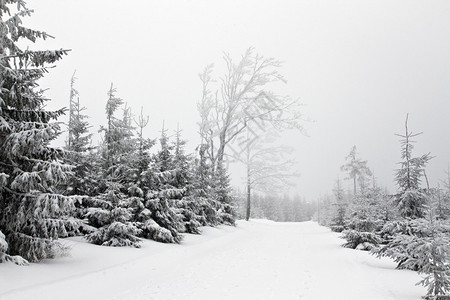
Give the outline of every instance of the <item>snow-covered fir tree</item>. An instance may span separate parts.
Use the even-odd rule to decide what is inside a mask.
[[[236,214],[234,206],[234,200],[232,196],[232,190],[230,184],[230,179],[227,173],[227,169],[222,164],[218,164],[215,176],[214,193],[214,199],[217,203],[216,206],[218,213],[219,222],[223,224],[231,225],[235,225],[235,220]]]
[[[193,183],[194,190],[193,192],[193,196],[195,200],[201,207],[201,214],[204,218],[205,225],[215,226],[215,225],[219,224],[219,218],[218,213],[216,207],[216,203],[213,197],[213,164],[209,160],[206,154],[209,146],[202,144],[197,147],[198,152],[198,156],[195,160],[194,166],[195,164]]]
[[[206,220],[203,214],[201,204],[200,202],[196,201],[194,188],[193,177],[194,177],[193,160],[192,156],[186,155],[184,147],[185,147],[186,141],[181,138],[181,130],[178,128],[175,134],[175,140],[173,144],[174,154],[174,167],[175,173],[171,185],[178,189],[182,189],[181,198],[176,200],[176,205],[180,211],[183,219],[185,230],[185,232],[199,234],[200,232],[200,226],[206,225]]]
[[[153,174],[153,171],[150,167],[151,159],[151,155],[149,152],[155,141],[144,137],[144,129],[148,124],[149,118],[144,116],[142,108],[138,120],[135,120],[137,138],[133,148],[129,154],[128,152],[128,167],[125,171],[126,175],[123,181],[126,188],[126,193],[129,198],[127,200],[127,205],[132,215],[131,221],[132,220],[140,230],[140,235],[145,237],[145,231],[143,229],[145,222],[149,220],[151,213],[145,206],[145,194],[154,187],[151,186]]]
[[[399,135],[402,139],[400,140],[401,146],[401,156],[403,160],[400,164],[402,166],[396,172],[395,180],[399,188],[398,192],[395,196],[395,201],[402,216],[410,218],[421,218],[425,216],[427,197],[425,191],[421,186],[421,181],[425,171],[425,167],[427,163],[431,158],[429,153],[416,158],[412,156],[413,145],[414,141],[411,139],[421,134],[414,134],[408,130],[408,116],[405,122],[405,135]]]
[[[0,39],[0,175],[3,183],[0,187],[0,212],[1,250],[4,261],[5,255],[19,255],[31,262],[54,257],[65,252],[65,248],[57,241],[58,237],[67,235],[66,226],[73,226],[62,219],[72,211],[77,198],[64,196],[57,193],[56,187],[65,182],[71,167],[62,163],[63,151],[49,145],[61,132],[60,124],[54,121],[64,113],[63,109],[52,111],[45,110],[46,99],[37,82],[47,71],[48,65],[54,63],[67,54],[67,50],[46,50],[42,51],[24,50],[18,46],[19,41],[23,42],[49,38],[47,33],[23,27],[22,18],[31,15],[32,10],[28,9],[23,0],[0,1],[0,27],[2,31]]]
[[[108,181],[108,189],[93,200],[96,207],[90,208],[86,216],[89,220],[91,224],[99,228],[86,236],[87,240],[95,244],[106,246],[127,246],[140,247],[140,240],[137,236],[140,234],[140,230],[131,220],[132,214],[128,206],[127,197],[120,191],[121,185],[115,180]]]
[[[121,180],[127,177],[127,171],[131,162],[129,155],[132,153],[136,146],[136,141],[134,138],[132,122],[131,109],[125,105],[123,107],[124,101],[116,95],[117,91],[112,84],[108,92],[108,98],[106,106],[107,128],[102,127],[101,129],[104,133],[105,146],[103,156],[107,175],[115,177]],[[116,112],[120,109],[122,110],[122,116]]]
[[[86,216],[91,224],[99,229],[90,233],[86,237],[90,242],[101,245],[110,246],[130,246],[139,247],[140,240],[137,236],[142,232],[134,222],[132,222],[134,209],[137,201],[133,198],[129,198],[122,190],[126,190],[127,178],[127,173],[130,169],[131,162],[128,158],[136,144],[132,137],[131,116],[130,110],[125,107],[122,120],[115,116],[116,112],[123,105],[123,100],[115,96],[117,90],[111,85],[106,106],[106,114],[108,122],[107,127],[101,129],[105,134],[105,143],[103,155],[104,160],[102,176],[103,185],[107,186],[103,190],[98,196],[93,196],[90,200],[92,207],[88,209]]]
[[[74,166],[66,187],[66,192],[71,195],[88,195],[93,188],[94,180],[90,171],[92,168],[92,155],[91,151],[95,148],[91,145],[92,134],[88,132],[90,126],[87,120],[88,116],[82,113],[87,109],[81,106],[78,91],[75,87],[76,78],[74,73],[71,78],[70,89],[70,94],[68,132],[68,136],[65,148],[66,153],[65,160],[70,164]]]
[[[150,170],[150,165],[152,158],[150,153],[150,149],[155,145],[155,140],[144,137],[144,130],[148,124],[149,120],[148,116],[144,116],[142,107],[138,120],[135,120],[137,137],[136,146],[134,152],[129,155],[131,160],[128,178],[132,181],[131,187],[135,185],[145,194],[150,188],[148,184],[149,178],[147,177],[151,177]]]
[[[420,187],[422,175],[424,177],[424,168],[431,156],[428,154],[416,158],[412,157],[413,142],[411,138],[418,135],[408,131],[408,116],[405,123],[406,135],[399,135],[401,138],[401,155],[403,160],[400,164],[401,168],[397,170],[395,179],[399,189],[398,193],[393,197],[401,218],[390,222],[386,223],[380,232],[380,237],[385,240],[382,246],[374,249],[374,253],[378,256],[386,256],[391,258],[398,263],[398,269],[407,268],[415,270],[419,270],[420,266],[408,264],[407,261],[415,255],[410,250],[409,243],[418,236],[423,236],[423,232],[419,226],[423,220],[429,207],[431,195],[429,191]]]
[[[182,237],[180,232],[184,231],[184,226],[181,213],[176,207],[175,199],[181,199],[183,191],[171,185],[176,172],[173,163],[173,147],[170,143],[167,131],[163,126],[160,139],[160,149],[154,156],[151,175],[152,189],[147,192],[145,205],[150,214],[148,219],[145,223],[143,229],[145,237],[153,239],[157,241],[171,243],[177,243],[181,241]]]
[[[404,265],[412,267],[417,267],[417,272],[426,276],[418,284],[425,286],[427,289],[427,295],[423,298],[428,299],[450,299],[450,222],[438,219],[433,215],[433,211],[430,209],[426,220],[413,220],[418,229],[414,232],[420,232],[420,235],[416,235],[414,239],[410,239],[410,243],[406,245],[407,250],[410,254]]]
[[[346,223],[348,229],[344,230],[341,237],[348,241],[342,246],[350,248],[364,250],[370,250],[380,243],[381,240],[376,233],[380,226],[380,220],[377,215],[377,200],[380,199],[379,188],[374,184],[373,188],[369,189],[364,187],[360,187],[360,192],[354,196],[349,207],[348,217]]]
[[[443,188],[437,187],[439,188],[434,189],[432,200],[434,203],[433,207],[435,207],[435,214],[438,219],[450,219],[450,165],[446,172],[446,179],[442,181],[443,183]]]
[[[332,230],[336,232],[342,232],[346,227],[346,219],[347,209],[348,203],[345,198],[344,191],[341,185],[341,181],[338,179],[336,182],[336,186],[333,191],[334,193],[335,201],[333,204],[335,213],[330,225]]]

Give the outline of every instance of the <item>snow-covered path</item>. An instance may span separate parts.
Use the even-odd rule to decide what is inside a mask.
[[[395,264],[387,259],[380,260],[364,252],[341,248],[341,241],[336,234],[312,222],[298,223],[278,223],[254,220],[250,222],[239,222],[237,227],[204,228],[204,234],[200,236],[188,235],[181,245],[160,244],[146,240],[141,249],[99,247],[85,243],[78,238],[67,240],[73,247],[71,257],[48,261],[28,267],[20,267],[10,264],[0,264],[0,299],[288,299],[419,299],[426,291],[414,284],[421,279],[415,272],[395,270]]]

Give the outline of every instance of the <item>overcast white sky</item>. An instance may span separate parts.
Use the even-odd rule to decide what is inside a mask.
[[[81,102],[86,106],[94,132],[105,122],[104,111],[109,85],[113,81],[120,95],[137,113],[142,105],[150,118],[148,137],[157,137],[164,118],[167,128],[175,129],[178,122],[193,149],[198,141],[196,104],[201,96],[201,85],[198,75],[207,64],[214,63],[220,69],[223,52],[228,52],[237,59],[251,45],[258,53],[284,61],[282,72],[288,80],[284,92],[305,104],[304,114],[317,122],[304,124],[310,137],[291,132],[289,142],[295,146],[301,176],[298,180],[297,191],[313,201],[318,195],[330,192],[337,177],[345,177],[339,169],[352,146],[356,145],[360,154],[374,170],[379,183],[394,192],[393,175],[400,157],[400,147],[395,133],[403,133],[406,113],[410,114],[410,130],[425,133],[417,138],[416,155],[430,152],[436,157],[429,163],[428,174],[433,185],[445,176],[450,157],[450,1],[381,0],[373,1],[308,0],[284,1],[250,0],[246,1],[178,0],[174,1],[28,0],[28,5],[36,12],[25,24],[52,34],[56,39],[35,45],[45,49],[60,48],[72,49],[71,53],[52,70],[40,84],[51,89],[46,93],[53,101],[48,105],[53,108],[68,106],[69,83],[72,73],[76,68]],[[243,175],[233,174],[237,180]]]

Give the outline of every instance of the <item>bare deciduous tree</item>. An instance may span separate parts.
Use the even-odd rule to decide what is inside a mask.
[[[255,53],[253,48],[249,48],[244,54],[239,62],[235,63],[228,54],[223,55],[226,66],[226,73],[218,80],[214,80],[212,75],[213,71],[213,65],[208,65],[200,76],[203,86],[202,98],[198,106],[201,117],[200,130],[203,145],[207,145],[206,153],[212,163],[214,169],[223,163],[226,147],[238,136],[243,132],[250,122],[257,124],[262,129],[271,126],[278,129],[293,128],[301,129],[300,121],[301,115],[298,108],[299,102],[286,96],[281,96],[270,90],[270,84],[287,82],[278,71],[281,66],[280,62],[272,58],[267,58]]]

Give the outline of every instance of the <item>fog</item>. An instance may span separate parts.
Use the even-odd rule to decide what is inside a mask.
[[[367,160],[380,185],[395,192],[394,171],[400,159],[400,147],[396,133],[404,133],[405,116],[409,112],[409,129],[420,134],[413,154],[418,155],[430,152],[434,157],[426,170],[431,185],[436,185],[444,177],[450,158],[449,114],[450,110],[450,1],[440,1],[312,1],[181,1],[28,0],[28,6],[36,11],[24,25],[47,32],[56,37],[32,46],[41,49],[71,49],[70,54],[57,64],[41,82],[47,93],[50,108],[68,107],[70,79],[75,69],[78,80],[76,84],[82,105],[86,106],[95,140],[99,140],[98,128],[105,123],[104,111],[109,87],[113,81],[118,93],[137,114],[142,106],[150,121],[146,136],[156,138],[164,120],[166,128],[174,131],[179,123],[191,152],[199,142],[197,123],[200,119],[195,104],[201,99],[202,87],[198,75],[207,64],[214,63],[219,75],[224,66],[223,53],[227,52],[237,60],[251,45],[259,54],[284,61],[281,71],[288,81],[279,91],[303,102],[305,134],[293,131],[285,134],[283,142],[294,147],[300,175],[293,190],[311,200],[330,192],[337,178],[346,178],[339,170],[352,146],[356,145],[361,158]],[[231,166],[233,183],[239,185],[243,176],[239,168]]]

